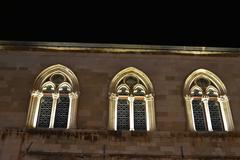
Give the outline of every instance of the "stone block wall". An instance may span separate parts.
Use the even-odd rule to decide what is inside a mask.
[[[240,79],[240,58],[238,54],[220,55],[198,55],[170,54],[166,51],[160,51],[156,53],[146,53],[131,52],[121,53],[113,52],[99,53],[95,51],[77,51],[31,50],[27,49],[15,50],[1,49],[0,55],[0,160],[20,160],[77,159],[194,159],[207,158],[218,159],[222,158],[229,159],[240,158],[240,138],[239,134],[240,128],[240,111],[239,106],[240,102],[239,93],[240,87],[239,83]],[[80,93],[78,106],[77,121],[77,130],[42,130],[36,129],[30,130],[25,127],[31,91],[35,79],[40,72],[46,68],[55,64],[61,64],[66,66],[72,70],[78,78],[80,87]],[[116,132],[108,131],[107,127],[108,121],[108,96],[109,86],[112,79],[118,72],[128,67],[134,67],[144,72],[150,79],[153,84],[154,91],[156,122],[157,127],[155,131],[146,133],[138,132]],[[188,130],[186,113],[183,95],[183,88],[185,79],[194,71],[201,68],[209,70],[217,75],[223,82],[226,86],[232,112],[235,130],[231,133],[207,133],[201,134],[193,133]]]

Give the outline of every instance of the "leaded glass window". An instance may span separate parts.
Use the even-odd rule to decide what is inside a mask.
[[[66,80],[65,76],[61,74],[53,74],[50,78],[51,82],[52,82],[58,85],[62,83]]]
[[[42,71],[36,78],[32,89],[31,96],[29,104],[29,108],[27,116],[27,120],[26,127],[29,128],[65,128],[67,129],[72,128],[76,128],[76,115],[78,99],[79,88],[78,79],[71,70],[67,67],[60,64],[56,64],[48,67]]]
[[[146,74],[139,70],[133,67],[129,67],[116,74],[113,78],[109,87],[109,118],[108,129],[117,131],[118,130],[123,130],[136,131],[140,130],[145,132],[146,131],[152,131],[156,129],[155,119],[154,98],[154,93],[153,86],[150,80]]]
[[[147,129],[146,114],[146,103],[144,98],[146,94],[145,92],[145,88],[142,84],[141,80],[140,80],[136,77],[132,75],[124,78],[120,82],[117,88],[118,99],[117,104],[117,130],[145,130]]]
[[[224,130],[223,125],[222,115],[221,113],[220,106],[219,102],[218,102],[215,100],[209,100],[208,103],[209,109],[211,120],[212,127],[213,131],[222,131]]]
[[[42,86],[42,90],[43,96],[40,101],[39,112],[37,123],[37,127],[48,128],[67,128],[68,122],[69,110],[70,104],[70,100],[69,93],[71,93],[71,86],[67,79],[64,75],[59,73],[55,73],[47,78],[45,83]],[[51,117],[54,117],[54,118],[51,119]],[[52,114],[56,115],[52,116]]]
[[[200,100],[193,100],[192,103],[193,113],[194,117],[195,127],[197,131],[206,131],[207,129],[206,120],[204,106],[203,102]]]
[[[66,95],[64,96],[60,96],[58,99],[57,104],[55,117],[54,128],[66,128],[67,126],[68,119],[69,107],[70,100],[68,96]]]
[[[192,85],[191,92],[191,96],[193,97],[192,102],[192,112],[194,120],[195,130],[198,131],[224,131],[224,125],[222,117],[221,108],[219,101],[218,103],[219,96],[218,92],[219,92],[212,82],[208,79],[203,77],[196,79]]]
[[[137,130],[146,130],[146,110],[145,101],[143,100],[134,100],[134,129]]]
[[[119,99],[117,103],[117,129],[120,130],[129,130],[130,126],[129,115],[129,101],[126,99]]]
[[[233,131],[234,127],[230,105],[229,100],[227,95],[227,90],[224,84],[219,77],[210,71],[203,69],[198,69],[190,74],[187,78],[184,84],[184,88],[183,92],[186,105],[186,113],[187,111],[189,129],[193,131],[205,131],[212,132]]]
[[[37,127],[44,128],[49,128],[50,121],[52,108],[52,104],[53,100],[52,96],[43,96],[40,101],[39,112],[38,116]]]
[[[124,81],[130,88],[132,88],[139,82],[138,78],[137,78],[133,76],[129,76],[125,78]]]
[[[208,79],[204,78],[198,78],[197,80],[196,78],[195,84],[199,87],[203,89],[205,89],[210,85],[210,81]]]

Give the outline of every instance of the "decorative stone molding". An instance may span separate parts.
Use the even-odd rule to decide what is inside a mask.
[[[44,82],[50,77],[51,79],[51,75],[58,74],[63,75],[69,81],[67,82],[63,82],[62,84],[70,88],[71,91],[68,94],[70,100],[69,105],[67,128],[75,128],[77,127],[76,123],[77,123],[76,119],[77,113],[77,105],[78,101],[79,87],[78,80],[74,73],[68,68],[62,65],[59,64],[48,67],[39,74],[34,83],[29,105],[29,109],[26,124],[27,128],[36,128],[36,127],[38,116],[40,101],[44,94],[43,91],[43,86],[47,83],[52,83],[50,82]],[[55,113],[56,111],[57,102],[59,95],[58,91],[60,87],[53,89],[52,98],[53,98],[51,115],[49,128],[54,128]]]
[[[194,84],[196,80],[201,78],[209,80],[216,88],[216,91],[213,86],[209,85],[212,87],[205,89],[207,90],[212,88],[215,92],[219,92],[214,96],[215,101],[219,103],[220,105],[221,114],[223,122],[224,127],[224,131],[232,131],[235,129],[234,128],[231,111],[228,98],[227,95],[227,91],[225,86],[223,82],[213,73],[205,69],[198,69],[189,75],[186,80],[184,85],[184,89],[183,92],[185,101],[187,117],[188,119],[188,125],[190,130],[192,131],[196,131],[193,112],[192,104],[192,100],[196,98],[197,97],[203,102],[204,106],[204,110],[206,117],[208,131],[213,131],[211,121],[210,113],[209,109],[208,102],[212,97],[208,96],[206,92],[203,95],[202,91],[200,96],[196,96],[192,95],[193,89],[198,87],[194,86],[192,85]]]
[[[129,102],[130,126],[129,130],[134,132],[134,126],[133,111],[134,111],[133,107],[133,103],[135,99],[140,99],[145,101],[146,113],[146,130],[149,131],[155,130],[156,126],[155,121],[155,119],[154,96],[153,98],[154,93],[153,86],[150,80],[145,73],[133,67],[129,67],[121,71],[116,75],[115,76],[111,82],[109,89],[109,119],[108,128],[111,130],[117,130],[117,103],[119,98],[123,99],[127,99]],[[134,88],[141,87],[138,89],[144,89],[144,92],[140,92],[140,93],[144,93],[144,96],[138,96],[128,95],[130,96],[122,95],[118,95],[118,91],[120,86],[124,86],[122,87],[127,88],[129,87],[123,87],[126,85],[121,85],[121,83],[119,87],[119,83],[123,81],[127,77],[135,77],[140,80],[143,85],[138,84],[134,84],[138,86]]]

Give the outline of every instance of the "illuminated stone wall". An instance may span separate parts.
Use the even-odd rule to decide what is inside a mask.
[[[240,87],[239,83],[240,79],[240,54],[198,55],[191,54],[187,55],[177,53],[173,54],[163,50],[154,51],[154,53],[141,51],[124,52],[110,51],[98,53],[97,51],[81,50],[72,51],[64,50],[60,50],[0,49],[0,56],[0,159],[5,160],[13,160],[18,159],[23,160],[84,159],[178,159],[188,159],[213,158],[218,159],[223,156],[227,159],[236,158],[240,158],[240,111],[239,106],[240,102],[239,93]],[[35,79],[42,70],[54,64],[61,64],[66,66],[72,70],[78,78],[80,87],[80,93],[78,106],[77,123],[78,129],[74,130],[52,130],[26,129],[25,127],[31,90]],[[127,132],[117,133],[107,130],[108,118],[108,96],[109,86],[112,79],[118,72],[127,67],[134,67],[144,72],[150,79],[153,84],[155,94],[156,126],[156,131],[147,133],[137,132]],[[187,124],[187,118],[184,104],[183,93],[184,82],[188,75],[198,68],[203,68],[209,70],[218,76],[226,86],[232,112],[235,129],[232,133],[204,133],[200,134],[189,132]]]

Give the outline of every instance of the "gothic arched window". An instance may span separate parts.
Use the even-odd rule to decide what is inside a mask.
[[[154,106],[153,89],[152,84],[148,77],[144,73],[133,67],[130,67],[123,70],[116,75],[113,79],[110,86],[110,95],[109,100],[110,98],[109,109],[109,128],[113,130],[128,130],[132,131],[137,130],[145,130],[149,131],[155,129],[155,117]]]
[[[195,71],[186,79],[184,88],[184,92],[186,107],[189,123],[190,129],[196,131],[230,131],[234,129],[233,124],[231,112],[225,86],[223,83],[216,75],[209,71],[204,69],[200,69]]]
[[[56,65],[49,67],[41,72],[37,78],[36,78],[31,96],[27,121],[27,127],[32,128],[76,128],[76,113],[77,109],[78,87],[78,81],[76,77],[72,71],[66,67],[61,65]]]

